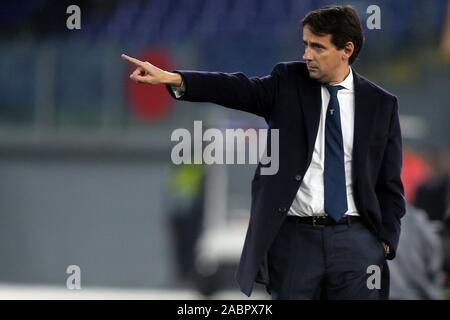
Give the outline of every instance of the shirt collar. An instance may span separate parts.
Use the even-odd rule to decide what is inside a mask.
[[[351,67],[349,67],[350,71],[346,78],[340,83],[336,84],[337,85],[343,86],[346,89],[352,91],[354,90],[353,76],[353,72]]]

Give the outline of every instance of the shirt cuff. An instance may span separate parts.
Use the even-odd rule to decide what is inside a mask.
[[[180,86],[176,86],[170,85],[170,88],[177,99],[182,97],[184,94],[186,90],[185,84],[183,80],[182,81]]]

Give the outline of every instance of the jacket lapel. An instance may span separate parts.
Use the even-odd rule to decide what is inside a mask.
[[[308,153],[309,159],[311,158],[318,130],[319,123],[320,119],[321,107],[321,86],[319,82],[310,80],[304,82],[301,86],[297,84],[297,90],[299,97],[302,102],[302,108],[304,116],[306,132],[307,132],[308,149]]]

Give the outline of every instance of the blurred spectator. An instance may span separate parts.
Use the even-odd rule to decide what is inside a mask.
[[[420,184],[428,179],[431,175],[431,169],[427,163],[422,156],[418,153],[412,150],[405,146],[404,151],[403,167],[402,174],[402,180],[404,185],[405,193],[406,200],[410,203],[414,203],[417,188]]]
[[[196,274],[195,267],[195,245],[203,226],[204,185],[205,171],[203,165],[181,165],[177,166],[170,179],[169,194],[170,201],[168,201],[170,208],[169,217],[169,222],[172,234],[175,256],[175,263],[177,275],[181,282],[189,284],[194,278]]]
[[[426,213],[411,206],[407,206],[407,213],[402,220],[402,230],[398,247],[398,253],[395,260],[388,261],[390,272],[390,296],[392,300],[403,299],[418,299],[422,300],[435,299],[443,299],[442,246],[437,228],[428,218]]]
[[[438,163],[436,162],[434,175],[427,181],[418,188],[417,195],[415,202],[416,206],[426,211],[430,218],[441,223],[442,227],[440,234],[442,241],[444,256],[443,268],[446,274],[446,284],[450,286],[450,148],[448,148],[440,154]]]
[[[404,169],[402,177],[405,185],[405,192],[408,202],[415,205],[407,207],[407,213],[402,221],[402,229],[397,258],[393,261],[389,261],[391,273],[391,299],[438,299],[443,298],[443,286],[450,284],[450,164],[450,149],[440,152],[429,152],[427,159],[405,147]]]
[[[414,200],[414,205],[426,211],[430,218],[433,220],[443,221],[445,214],[449,206],[448,200],[449,202],[448,196],[450,192],[450,166],[449,164],[450,160],[450,150],[445,150],[439,153],[437,159],[432,163],[433,167],[433,174],[428,179],[424,181],[418,186],[416,196]]]

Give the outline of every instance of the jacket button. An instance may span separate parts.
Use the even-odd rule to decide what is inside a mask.
[[[296,175],[295,178],[296,181],[300,181],[302,178],[302,176],[300,175]]]
[[[288,210],[284,207],[280,207],[279,209],[278,207],[278,211],[283,213],[287,211]]]

